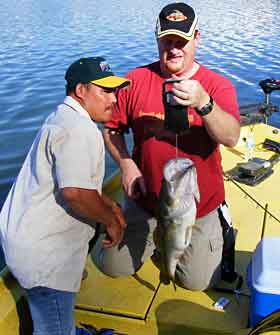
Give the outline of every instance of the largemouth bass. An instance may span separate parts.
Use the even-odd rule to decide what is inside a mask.
[[[189,159],[185,158],[177,158],[169,161],[165,164],[163,172],[163,178],[160,191],[157,217],[158,221],[157,234],[158,234],[156,244],[159,248],[160,256],[161,280],[166,283],[169,283],[170,279],[174,282],[175,278],[175,272],[177,264],[184,251],[190,243],[192,231],[192,227],[195,223],[197,210],[196,203],[196,199],[199,203],[200,197],[197,181],[197,176],[196,169],[193,162]]]

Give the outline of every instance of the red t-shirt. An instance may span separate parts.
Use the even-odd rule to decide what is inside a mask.
[[[164,110],[162,99],[162,86],[164,78],[161,78],[159,62],[135,69],[128,73],[127,77],[131,79],[131,84],[128,89],[123,89],[118,92],[118,102],[113,114],[113,120],[106,124],[106,127],[126,131],[132,128],[134,141],[133,158],[142,172],[145,179],[148,192],[146,197],[138,200],[145,209],[154,212],[160,190],[164,164],[169,160],[176,157],[176,150],[175,141],[157,140],[154,136],[155,130],[163,128]],[[199,115],[190,107],[188,111],[190,130],[188,134],[178,136],[177,153],[178,157],[186,157],[192,160],[196,166],[200,196],[197,213],[198,217],[204,216],[217,207],[224,199],[224,187],[219,146],[208,134]],[[230,81],[218,74],[200,65],[199,69],[191,79],[199,81],[204,88],[219,106],[239,120],[239,113],[236,92]]]

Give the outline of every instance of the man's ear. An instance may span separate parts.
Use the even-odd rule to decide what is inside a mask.
[[[75,91],[75,95],[79,98],[83,99],[84,95],[85,86],[81,83],[78,83],[76,86]]]

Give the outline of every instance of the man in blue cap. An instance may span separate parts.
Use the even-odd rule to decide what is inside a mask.
[[[102,193],[105,162],[104,145],[102,135],[96,124],[110,121],[116,100],[115,89],[129,85],[129,80],[114,75],[103,57],[91,57],[78,59],[68,69],[65,75],[67,96],[57,110],[48,117],[37,135],[15,182],[10,191],[0,214],[0,235],[7,265],[22,286],[26,289],[27,297],[33,321],[34,335],[75,335],[73,312],[76,293],[79,289],[88,250],[88,243],[94,234],[97,221],[103,225],[106,232],[106,237],[103,242],[105,248],[116,246],[122,239],[126,225],[121,210],[118,205]],[[85,330],[79,329],[76,334],[90,334]]]

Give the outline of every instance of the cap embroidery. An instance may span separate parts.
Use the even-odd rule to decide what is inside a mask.
[[[166,16],[166,19],[170,21],[182,21],[187,20],[187,18],[183,13],[178,10],[173,11],[170,15]]]
[[[104,71],[108,72],[112,72],[112,71],[108,63],[104,62],[100,62],[100,68],[102,72],[106,72]]]

